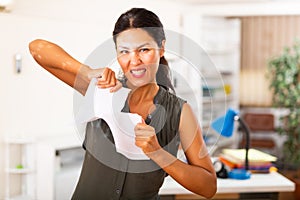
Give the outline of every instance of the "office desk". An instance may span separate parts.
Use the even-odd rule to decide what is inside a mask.
[[[230,194],[237,193],[239,194],[238,198],[241,199],[261,198],[264,199],[278,199],[278,192],[291,192],[295,190],[295,184],[291,181],[282,175],[276,172],[274,172],[267,174],[252,174],[251,178],[247,180],[223,179],[217,179],[217,194]],[[184,188],[175,181],[169,176],[167,176],[164,183],[160,190],[160,195],[162,195],[162,199],[175,199],[176,195],[192,195],[193,193]]]

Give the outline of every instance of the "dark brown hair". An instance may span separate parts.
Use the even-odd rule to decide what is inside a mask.
[[[162,47],[162,41],[166,39],[165,34],[162,23],[157,15],[151,11],[144,8],[132,8],[120,16],[115,24],[113,35],[113,39],[116,44],[116,39],[117,35],[126,30],[133,28],[140,28],[144,30],[154,39],[158,46],[158,47]],[[168,89],[172,89],[175,93],[171,80],[170,75],[170,70],[167,61],[163,55],[160,59],[158,70],[156,76],[157,84],[158,84]]]

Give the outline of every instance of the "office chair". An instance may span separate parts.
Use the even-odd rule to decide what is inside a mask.
[[[278,134],[275,130],[274,121],[274,115],[270,113],[253,113],[247,112],[243,114],[243,118],[246,123],[247,123],[250,130],[250,147],[253,148],[269,153],[275,156],[279,156],[280,150],[282,143],[279,138]],[[244,139],[241,139],[240,143],[240,147],[243,147],[245,143]]]

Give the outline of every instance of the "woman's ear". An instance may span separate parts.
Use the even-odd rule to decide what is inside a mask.
[[[160,50],[160,57],[164,56],[165,48],[165,40],[162,40],[162,42]]]

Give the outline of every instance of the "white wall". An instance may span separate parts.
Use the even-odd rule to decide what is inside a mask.
[[[191,2],[184,12],[202,14],[200,15],[217,16],[259,16],[282,15],[300,15],[300,10],[298,9],[300,5],[300,1],[296,0],[278,0],[260,1],[256,1],[246,0],[239,3],[233,0],[233,1],[227,0],[222,3],[213,3],[213,1],[207,0],[207,2],[203,4],[199,3],[202,0],[196,1],[198,0],[191,0]],[[177,2],[186,2],[186,0],[177,0]],[[168,1],[174,1],[170,0]]]
[[[182,7],[174,3],[146,1],[141,0],[131,1],[113,0],[107,1],[91,0],[87,1],[83,0],[15,0],[15,4],[11,13],[0,13],[0,92],[1,90],[0,118],[0,199],[4,198],[4,158],[3,138],[7,135],[12,135],[29,137],[32,136],[55,135],[76,132],[72,124],[73,114],[73,89],[64,84],[37,65],[30,55],[28,49],[28,43],[32,40],[38,38],[43,38],[55,42],[61,46],[77,59],[83,62],[92,51],[104,41],[110,38],[116,20],[119,15],[132,7],[144,7],[153,11],[159,15],[166,28],[175,31],[179,31],[180,27],[180,11]],[[21,74],[15,73],[13,56],[17,53],[21,53],[23,59],[22,62],[23,66]]]

